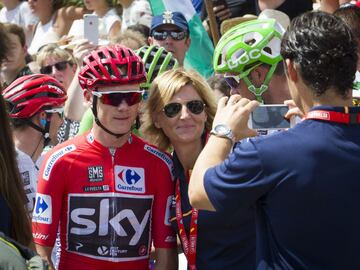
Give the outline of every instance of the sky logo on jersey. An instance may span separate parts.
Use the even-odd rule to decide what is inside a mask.
[[[144,170],[143,168],[131,167],[119,166],[115,166],[115,177],[116,191],[120,191],[132,193],[145,193],[145,181]]]
[[[36,197],[36,201],[33,213],[33,215],[32,219],[34,222],[46,224],[51,224],[52,222],[52,203],[51,196],[43,194],[37,193]]]
[[[49,180],[50,175],[54,165],[55,165],[56,161],[66,154],[76,149],[76,146],[74,145],[69,145],[56,151],[47,159],[45,167],[43,174],[43,179],[45,180]]]

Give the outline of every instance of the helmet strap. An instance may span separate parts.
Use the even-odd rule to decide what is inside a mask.
[[[50,129],[51,115],[48,113],[46,113],[46,123],[44,128],[33,123],[30,119],[26,119],[25,122],[28,125],[41,133],[42,133],[44,140],[44,147],[45,147],[50,143],[50,139],[51,140],[49,131]]]
[[[256,100],[262,103],[264,103],[264,101],[262,95],[264,92],[268,90],[268,86],[271,79],[274,73],[278,63],[271,65],[270,69],[269,70],[266,75],[264,82],[262,83],[260,87],[255,87],[248,77],[248,76],[243,77],[243,79],[247,86],[249,91],[253,93],[255,96]]]
[[[94,95],[93,94],[93,99],[92,110],[94,117],[95,123],[99,126],[106,132],[111,135],[115,136],[117,139],[127,134],[129,132],[123,133],[115,133],[106,128],[100,121],[98,118],[97,111],[97,107],[98,97]]]

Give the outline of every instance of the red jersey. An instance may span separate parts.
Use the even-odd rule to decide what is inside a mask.
[[[102,145],[89,133],[59,145],[47,154],[40,169],[36,200],[33,215],[33,229],[34,241],[38,244],[53,247],[59,224],[60,224],[61,255],[58,269],[129,269],[133,270],[142,269],[147,269],[152,240],[155,248],[174,248],[176,244],[176,239],[169,222],[169,211],[174,189],[172,175],[172,162],[170,157],[132,134],[124,145],[119,148],[107,148]]]

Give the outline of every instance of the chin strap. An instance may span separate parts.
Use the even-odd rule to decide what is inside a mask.
[[[268,90],[268,85],[274,73],[277,66],[277,63],[272,65],[267,74],[264,81],[260,87],[255,87],[251,81],[249,80],[248,76],[244,76],[243,79],[247,86],[249,91],[253,93],[255,96],[257,101],[261,102],[259,103],[264,103],[262,96],[263,93]]]
[[[33,123],[30,119],[26,119],[25,122],[28,125],[41,133],[42,133],[44,140],[44,148],[49,144],[51,140],[49,131],[50,129],[51,115],[48,113],[46,113],[46,123],[44,128]]]
[[[98,118],[97,113],[97,107],[98,97],[94,95],[93,94],[93,99],[92,110],[94,117],[95,123],[99,126],[106,132],[111,135],[115,136],[117,139],[127,134],[129,132],[123,133],[115,133],[106,128],[100,121]]]

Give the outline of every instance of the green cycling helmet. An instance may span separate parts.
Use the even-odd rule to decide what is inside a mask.
[[[144,46],[137,50],[136,54],[141,57],[144,63],[145,69],[147,74],[146,77],[146,82],[139,85],[144,89],[149,89],[153,80],[160,74],[165,71],[173,69],[178,67],[178,61],[173,57],[172,53],[167,51],[162,47],[153,45],[149,46]]]
[[[247,85],[249,90],[255,95],[258,101],[263,102],[262,95],[268,88],[269,83],[278,63],[282,60],[280,53],[281,39],[285,31],[282,26],[273,19],[258,19],[242,23],[230,29],[222,36],[217,45],[214,52],[213,64],[214,70],[218,73],[229,73],[234,74],[237,81],[243,79]],[[255,87],[248,77],[249,73],[262,64],[268,64],[270,68],[263,83],[260,87]]]

